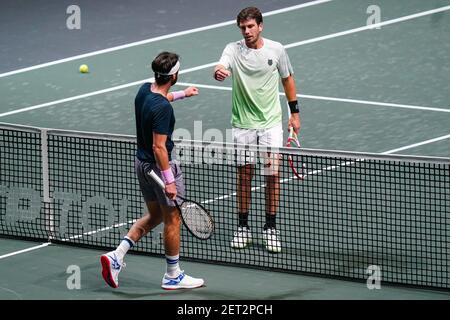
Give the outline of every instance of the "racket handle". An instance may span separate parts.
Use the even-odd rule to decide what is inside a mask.
[[[294,132],[294,127],[290,127],[289,132],[290,130],[289,134],[290,132],[290,136],[293,136]]]
[[[165,190],[165,184],[159,176],[152,170],[147,174],[164,190]]]

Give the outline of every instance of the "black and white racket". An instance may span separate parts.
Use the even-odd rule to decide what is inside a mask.
[[[181,196],[177,195],[177,198],[182,201],[178,203],[177,199],[173,200],[180,214],[182,221],[184,225],[193,236],[197,238],[202,240],[206,240],[210,238],[214,231],[214,222],[209,212],[200,204],[194,201],[185,198]],[[149,172],[149,176],[161,187],[164,192],[165,189],[165,184],[159,176],[152,170]]]

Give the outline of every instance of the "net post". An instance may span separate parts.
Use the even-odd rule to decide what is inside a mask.
[[[50,196],[49,171],[48,146],[48,129],[41,129],[41,152],[42,170],[43,192],[43,198],[45,214],[45,220],[48,230],[48,240],[51,241],[54,237],[55,232],[54,223],[54,215],[52,206],[52,202]]]

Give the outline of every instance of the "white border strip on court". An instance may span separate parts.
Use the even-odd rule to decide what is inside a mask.
[[[25,72],[58,64],[80,59],[97,55],[116,51],[132,47],[181,36],[213,29],[235,24],[237,20],[231,20],[224,22],[215,24],[174,33],[171,34],[134,42],[127,44],[109,48],[74,56],[41,64],[25,68],[15,70],[1,74],[0,73],[0,78]],[[333,0],[318,0],[293,6],[264,13],[263,16],[270,16],[291,11],[324,3],[330,2]]]
[[[428,111],[439,112],[450,113],[450,109],[430,107],[411,105],[392,103],[381,102],[364,100],[351,99],[343,98],[339,98],[323,96],[317,96],[300,94],[296,96],[307,99],[323,100],[328,101],[346,102],[350,103],[368,105],[383,106],[397,108],[401,108],[417,110],[423,110]]]
[[[111,92],[123,89],[134,86],[136,86],[148,81],[152,82],[155,78],[147,78],[149,79],[144,79],[109,88],[91,92],[79,95],[61,99],[20,109],[14,110],[8,112],[0,113],[0,117],[3,117],[42,108],[73,101]],[[192,72],[214,66],[218,62],[213,62],[215,63],[211,63],[196,67],[190,68],[180,71],[180,74]]]
[[[286,45],[285,48],[290,48],[337,37],[349,34],[373,29],[379,26],[388,25],[440,12],[450,10],[450,6],[446,6],[440,8],[398,18],[375,24],[328,35]],[[42,108],[89,97],[114,91],[126,88],[140,84],[146,81],[151,81],[152,78],[137,81],[101,90],[75,96],[58,100],[24,108],[3,113],[0,114],[1,117]],[[180,74],[183,74],[196,71],[214,66],[219,62],[210,63],[190,68],[180,71]],[[417,106],[406,106],[410,109],[422,109],[432,111],[449,112],[448,110],[439,108],[430,108]],[[343,99],[327,97],[322,97],[308,96],[304,95],[304,97],[319,99],[327,98],[334,101],[345,101],[350,99]],[[346,102],[361,103],[365,103],[364,100],[355,100]],[[394,104],[389,104],[389,106],[404,107],[407,105]],[[375,102],[371,104],[385,105],[381,102]]]
[[[366,105],[384,106],[389,107],[438,112],[450,113],[450,109],[430,107],[411,105],[391,103],[364,100],[341,98],[322,96],[318,96],[301,94],[297,94],[297,97],[307,99],[330,101],[343,102]],[[0,113],[0,117],[3,117],[33,110],[47,107],[93,96],[127,88],[128,87],[141,84],[147,81],[152,81],[153,78],[151,78],[111,88],[89,93],[62,99],[50,102],[28,107],[3,113]],[[199,84],[182,82],[178,82],[177,85],[184,86],[195,86],[199,88],[212,89],[216,90],[231,91],[231,87],[208,85]],[[187,68],[184,73],[191,72]],[[285,95],[284,93],[280,92],[279,95]],[[207,66],[214,65],[214,63],[209,65]],[[199,67],[194,68],[199,70]]]
[[[112,230],[110,229],[118,228],[129,224],[133,224],[139,219],[134,219],[129,221],[121,223],[118,223],[108,227],[104,227],[96,230],[85,232],[81,234],[72,236],[68,236],[70,237],[57,241],[69,242],[68,241],[80,238],[84,237],[82,236],[90,235],[102,232]]]
[[[389,155],[394,154],[397,152],[414,148],[418,146],[420,146],[432,143],[450,138],[450,134],[446,135],[432,139],[413,144],[398,148],[386,151],[381,154]],[[323,168],[319,170],[315,170],[310,172],[308,172],[304,175],[306,179],[306,176],[312,175],[320,173],[324,171],[329,171],[333,170],[337,168],[348,166],[355,164],[357,162],[365,161],[367,159],[359,159],[355,161],[348,161],[344,163],[340,163],[340,164]],[[279,181],[282,182],[287,182],[295,178],[293,177]]]
[[[440,141],[445,140],[450,138],[450,134],[442,136],[417,143],[402,147],[395,149],[390,150],[382,153],[387,155],[390,154],[394,154],[398,152],[424,145]]]
[[[397,152],[405,150],[410,149],[423,145],[432,143],[450,138],[450,134],[446,135],[432,139],[409,145],[395,149],[389,150],[381,153],[387,155],[394,154]],[[303,175],[305,179],[308,176],[317,174],[321,173],[325,171],[330,171],[341,167],[350,166],[358,162],[367,160],[362,158],[363,159],[358,159],[354,161],[349,161],[341,163],[336,165],[330,166],[317,170],[307,172]],[[296,178],[294,176],[289,178],[283,179],[280,180],[280,183],[285,183]],[[265,187],[265,185],[261,185],[260,187],[256,187],[255,191],[260,188]]]
[[[54,101],[49,102],[24,108],[3,113],[0,114],[0,117],[2,117],[33,110],[51,106],[72,101],[85,98],[110,92],[126,88],[132,86],[140,84],[147,80],[138,81],[118,86],[97,91],[79,95]]]
[[[380,102],[364,100],[360,100],[343,98],[339,98],[323,96],[306,95],[302,94],[297,94],[297,97],[301,98],[319,100],[332,101],[353,103],[358,104],[369,105],[384,106],[398,108],[402,108],[420,110],[430,111],[443,112],[450,113],[450,109],[429,107],[401,104]],[[198,84],[192,83],[180,82],[176,85],[187,86],[195,86],[199,88],[211,89],[227,91],[231,91],[232,89],[231,87],[219,86]],[[283,96],[286,94],[279,91],[279,95]]]
[[[361,27],[348,30],[336,33],[331,34],[324,36],[302,41],[290,44],[285,46],[286,49],[303,45],[317,42],[355,33],[363,31],[370,30],[393,24],[410,20],[428,15],[450,10],[450,6],[446,6],[422,12],[382,22],[368,25]]]
[[[36,246],[21,250],[17,251],[7,254],[2,255],[1,254],[0,259],[2,259],[19,254],[31,251],[45,247],[49,246],[51,244],[49,241],[48,243],[44,243],[40,245]]]

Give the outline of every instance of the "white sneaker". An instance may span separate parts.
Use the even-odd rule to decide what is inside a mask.
[[[263,231],[263,238],[265,242],[266,249],[270,252],[278,253],[281,252],[281,243],[279,239],[279,231],[274,228],[270,228]]]
[[[240,248],[238,249],[244,248],[249,244],[252,242],[252,237],[250,229],[246,227],[238,227],[238,229],[234,234],[234,236],[231,242],[231,247],[234,248]]]
[[[197,288],[203,286],[204,282],[204,280],[200,278],[194,278],[185,274],[184,271],[180,271],[182,272],[175,278],[171,278],[166,274],[168,273],[165,274],[162,280],[162,288],[166,290],[188,289]]]
[[[119,286],[118,281],[118,276],[121,270],[125,267],[125,263],[118,258],[114,250],[109,253],[102,255],[100,260],[102,267],[102,275],[106,283],[111,287],[116,288]]]

